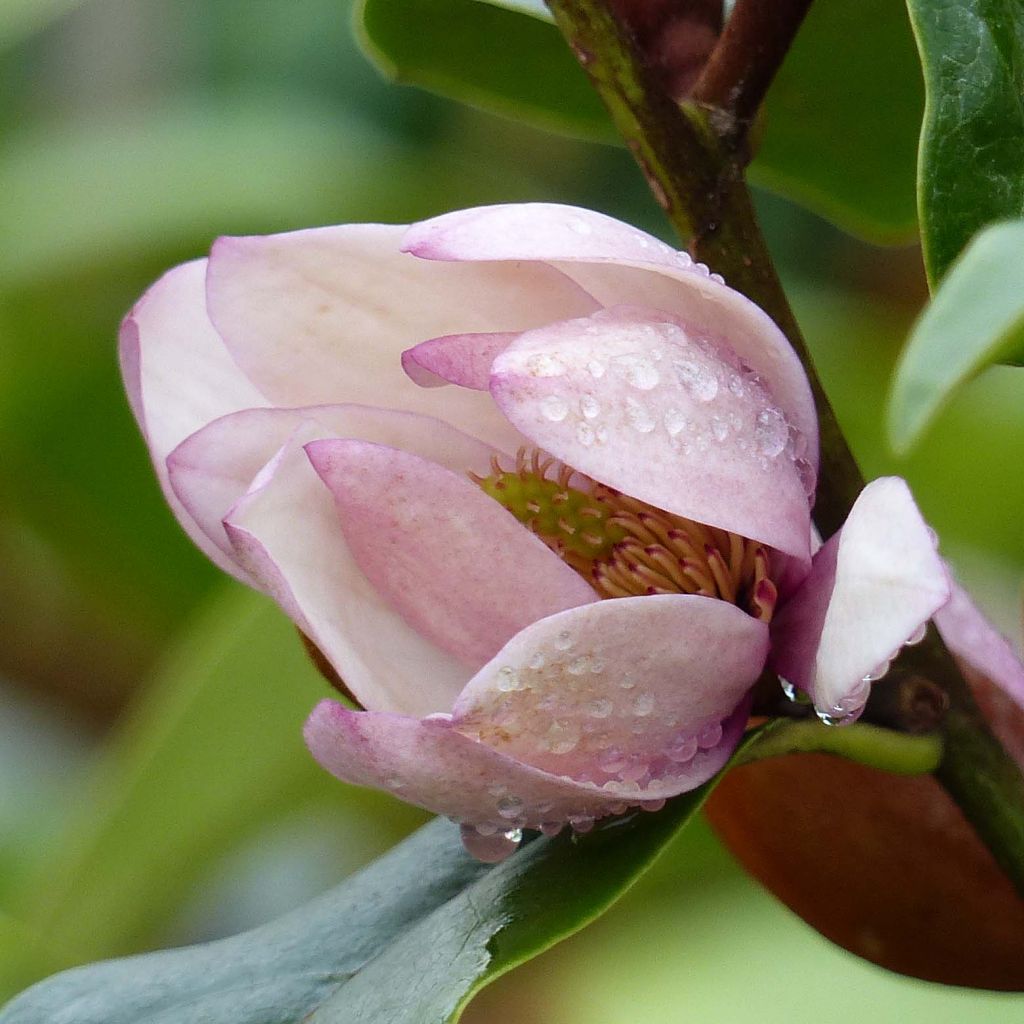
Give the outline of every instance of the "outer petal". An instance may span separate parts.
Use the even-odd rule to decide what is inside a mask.
[[[878,479],[867,486],[854,505],[844,527],[817,552],[807,580],[776,617],[772,626],[772,666],[788,681],[811,696],[819,713],[835,721],[853,721],[861,712],[869,694],[871,680],[883,676],[890,659],[950,598],[948,574],[936,551],[933,535],[923,520],[903,479],[891,477]]]
[[[962,665],[975,697],[991,727],[1005,747],[1024,770],[1024,664],[1010,642],[995,629],[962,588],[954,584],[950,601],[935,616],[935,622],[944,640]]]
[[[660,595],[608,600],[550,616],[523,630],[469,683],[454,706],[453,723],[457,729],[521,761],[550,772],[596,783],[629,784],[642,789],[654,782],[682,791],[701,783],[723,764],[738,736],[723,737],[722,723],[732,715],[762,671],[768,648],[768,627],[727,602],[693,595]]]
[[[817,419],[806,375],[786,338],[761,309],[686,256],[648,235],[618,221],[591,211],[562,205],[537,203],[482,207],[447,214],[412,226],[403,241],[404,249],[424,259],[442,261],[544,260],[563,270],[606,307],[627,304],[658,309],[681,317],[695,327],[726,337],[738,354],[764,378],[775,401],[808,441],[807,460],[817,466]]]
[[[120,332],[120,362],[130,404],[147,441],[161,487],[177,518],[198,546],[224,570],[240,576],[240,569],[209,541],[177,499],[169,485],[165,459],[178,443],[213,419],[240,409],[268,404],[241,371],[206,317],[204,287],[206,260],[184,264],[168,272],[149,289],[123,321]]]
[[[339,511],[342,530],[357,564],[376,588],[415,630],[475,669],[487,661],[520,630],[546,615],[599,600],[595,592],[580,576],[465,475],[396,448],[352,440],[320,440],[306,446],[310,461],[333,495]]]
[[[328,658],[346,684],[366,708],[419,715],[448,710],[471,673],[463,663],[415,631],[361,572],[343,536],[332,496],[311,465],[302,445],[317,438],[321,432],[314,423],[300,426],[223,521],[237,557],[261,588],[273,596]]]
[[[213,246],[207,280],[210,317],[240,365],[274,403],[288,406],[357,401],[427,413],[436,405],[436,396],[424,392],[401,371],[401,352],[425,338],[462,332],[516,331],[595,309],[595,302],[557,270],[542,264],[456,266],[424,263],[398,251],[405,228],[379,225],[350,225],[260,237],[222,238]],[[501,447],[517,445],[509,429],[485,395],[460,390],[446,397],[445,418],[454,425]]]
[[[353,784],[391,790],[402,799],[459,821],[479,825],[483,833],[519,827],[538,828],[545,824],[571,822],[581,825],[594,819],[624,810],[627,805],[650,800],[660,801],[675,793],[661,784],[642,792],[613,783],[603,788],[552,775],[510,758],[489,746],[463,736],[444,719],[417,720],[397,715],[350,711],[334,701],[323,701],[314,709],[305,727],[305,739],[318,763],[338,777]],[[744,723],[734,719],[728,723],[733,745],[737,742]]]
[[[494,449],[432,417],[360,405],[338,405],[283,409],[248,409],[214,421],[182,442],[167,459],[170,483],[175,495],[207,536],[230,555],[234,551],[220,521],[246,492],[257,475],[300,426],[305,425],[307,439],[333,437],[356,438],[402,448],[457,471],[487,473]]]
[[[662,509],[763,542],[805,562],[809,561],[810,523],[807,489],[812,483],[809,464],[796,455],[787,422],[755,378],[742,370],[724,341],[694,334],[690,326],[653,311],[619,308],[523,333],[496,359],[492,367],[491,392],[512,423],[538,446],[591,477]]]

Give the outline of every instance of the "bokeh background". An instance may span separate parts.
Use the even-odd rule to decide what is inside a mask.
[[[2,0],[0,27],[0,1000],[51,971],[83,961],[227,934],[271,918],[320,892],[392,844],[424,818],[386,796],[349,790],[320,772],[303,750],[298,728],[325,689],[281,614],[215,571],[186,540],[163,503],[121,390],[115,359],[116,324],[134,300],[166,266],[203,253],[214,237],[360,220],[402,222],[477,203],[539,198],[592,206],[666,236],[666,228],[624,151],[545,135],[381,79],[355,46],[348,0]],[[703,825],[688,831],[620,905],[585,932],[501,980],[476,999],[466,1020],[526,1024],[659,1024],[684,1020],[788,1022],[1021,1020],[1022,998],[948,989],[892,976],[829,945],[743,874]],[[963,391],[911,459],[898,463],[884,445],[882,415],[890,369],[926,293],[916,248],[871,248],[771,194],[757,194],[771,244],[839,415],[869,476],[892,470],[907,475],[958,573],[1007,632],[1019,638],[1024,544],[1024,409],[1020,369],[994,368]]]

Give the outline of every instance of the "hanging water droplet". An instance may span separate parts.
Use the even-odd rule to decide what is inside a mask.
[[[555,836],[559,834],[564,827],[564,823],[559,821],[554,821],[550,822],[542,822],[539,827],[541,832],[547,836]]]
[[[594,419],[601,413],[601,407],[598,401],[592,395],[585,395],[580,400],[579,405],[581,414],[588,419]]]
[[[698,748],[698,740],[695,735],[680,733],[673,740],[666,750],[666,754],[673,762],[682,763],[690,761],[696,755]]]
[[[798,695],[797,690],[794,684],[788,680],[780,676],[779,680],[781,688],[786,698],[792,702],[796,702],[798,699]]]
[[[482,836],[473,825],[464,825],[460,828],[463,845],[471,856],[484,863],[497,863],[505,859],[518,848],[522,838],[521,830],[515,829],[489,836]]]
[[[643,801],[640,806],[644,811],[651,812],[656,812],[662,810],[666,804],[666,799],[654,799],[656,800]]]
[[[632,397],[626,397],[626,419],[637,432],[645,434],[653,431],[656,425],[655,421],[645,406]]]
[[[925,622],[915,630],[905,642],[905,646],[914,646],[921,643],[927,634],[928,623]]]
[[[589,815],[571,815],[568,820],[574,831],[578,833],[585,833],[590,831],[594,827],[595,819]]]
[[[568,404],[562,397],[555,395],[550,395],[543,399],[540,405],[542,415],[546,419],[552,422],[560,422],[564,420],[568,414],[569,410]]]

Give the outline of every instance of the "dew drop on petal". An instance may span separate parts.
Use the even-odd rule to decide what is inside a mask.
[[[564,630],[557,634],[554,640],[554,645],[556,649],[563,651],[567,650],[572,647],[573,643],[571,634],[568,631]]]
[[[698,748],[698,740],[695,735],[680,733],[673,740],[666,750],[666,754],[673,762],[682,763],[690,761],[696,755]]]
[[[652,694],[640,694],[632,701],[632,711],[635,716],[640,717],[644,717],[648,716],[654,711],[655,705],[655,700]]]
[[[754,433],[757,446],[760,453],[768,458],[775,458],[783,452],[789,442],[789,427],[784,415],[778,410],[774,408],[765,408],[758,415]]]
[[[527,359],[527,368],[534,377],[553,377],[562,376],[567,372],[568,368],[565,362],[557,356],[549,353],[536,353]]]
[[[605,773],[612,774],[618,773],[627,765],[629,760],[627,755],[620,749],[615,747],[610,747],[603,751],[598,756],[597,761],[598,765]]]
[[[540,831],[547,836],[556,836],[561,832],[564,826],[564,823],[559,821],[554,821],[550,822],[542,822],[539,827]]]
[[[626,379],[629,384],[639,390],[651,390],[657,386],[660,381],[660,376],[657,369],[652,363],[642,359],[632,362],[626,369]]]
[[[546,659],[542,652],[538,651],[532,655],[528,663],[530,670],[539,671],[545,667]]]
[[[720,723],[716,722],[707,726],[698,734],[697,741],[700,748],[705,749],[709,749],[714,747],[721,741],[723,731]]]
[[[505,666],[498,670],[497,689],[503,692],[508,692],[517,690],[522,688],[522,683],[516,671],[510,666]]]
[[[497,810],[499,815],[506,820],[516,819],[521,813],[524,805],[522,799],[514,795],[510,794],[505,796],[500,797],[497,802]]]
[[[719,389],[718,380],[714,373],[707,367],[691,360],[680,360],[674,363],[674,369],[679,380],[699,401],[708,402],[715,398]]]
[[[550,395],[543,399],[540,405],[542,415],[548,420],[552,422],[560,422],[564,420],[568,414],[569,410],[568,404],[562,397],[555,395]]]
[[[594,827],[595,819],[589,815],[571,815],[568,820],[574,831],[578,833],[585,833],[590,831]]]
[[[587,364],[587,370],[595,379],[599,379],[604,376],[606,369],[603,363],[596,360],[590,360]]]
[[[576,437],[578,442],[585,447],[589,447],[595,442],[595,432],[593,427],[589,424],[585,422],[581,422],[577,425],[576,432]]]
[[[486,836],[480,834],[476,827],[464,824],[460,827],[463,845],[471,856],[484,863],[497,863],[505,859],[518,848],[522,838],[522,832],[518,829]]]
[[[572,675],[581,675],[587,673],[590,667],[590,658],[586,655],[582,655],[569,662],[567,666],[567,671]]]
[[[580,400],[579,405],[581,414],[588,419],[594,419],[601,413],[601,407],[598,401],[592,395],[585,395]]]
[[[606,698],[598,698],[588,703],[587,708],[587,712],[591,717],[601,719],[607,718],[612,714],[613,708],[612,702]]]
[[[914,646],[921,643],[924,639],[927,633],[927,622],[921,624],[910,636],[905,642],[905,646]]]
[[[635,399],[627,396],[625,409],[627,421],[638,432],[644,434],[652,432],[657,424],[646,407]]]
[[[797,690],[794,684],[788,680],[782,677],[779,677],[780,686],[787,699],[792,702],[796,702],[798,698]]]
[[[666,804],[666,799],[657,799],[655,800],[643,801],[640,806],[644,811],[651,812],[656,812],[662,810]]]
[[[663,413],[663,422],[666,430],[670,436],[674,437],[686,429],[688,422],[684,413],[679,409],[675,407],[671,407]]]

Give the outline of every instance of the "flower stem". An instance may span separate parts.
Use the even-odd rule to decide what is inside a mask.
[[[606,0],[547,0],[555,21],[590,78],[668,218],[694,254],[769,313],[789,339],[805,366],[817,404],[821,437],[821,467],[813,519],[825,538],[839,530],[865,482],[819,379],[759,227],[745,179],[742,131],[751,119],[807,9],[808,0],[740,0],[695,90],[697,99],[678,104],[663,90],[658,76],[637,51],[631,33],[616,19]],[[916,673],[943,692],[947,701],[940,725],[946,740],[936,775],[1017,887],[1024,895],[1024,778],[989,729],[953,659],[933,628],[924,643],[899,659],[894,668],[903,671],[912,658]],[[913,725],[896,720],[894,727],[913,732]]]

